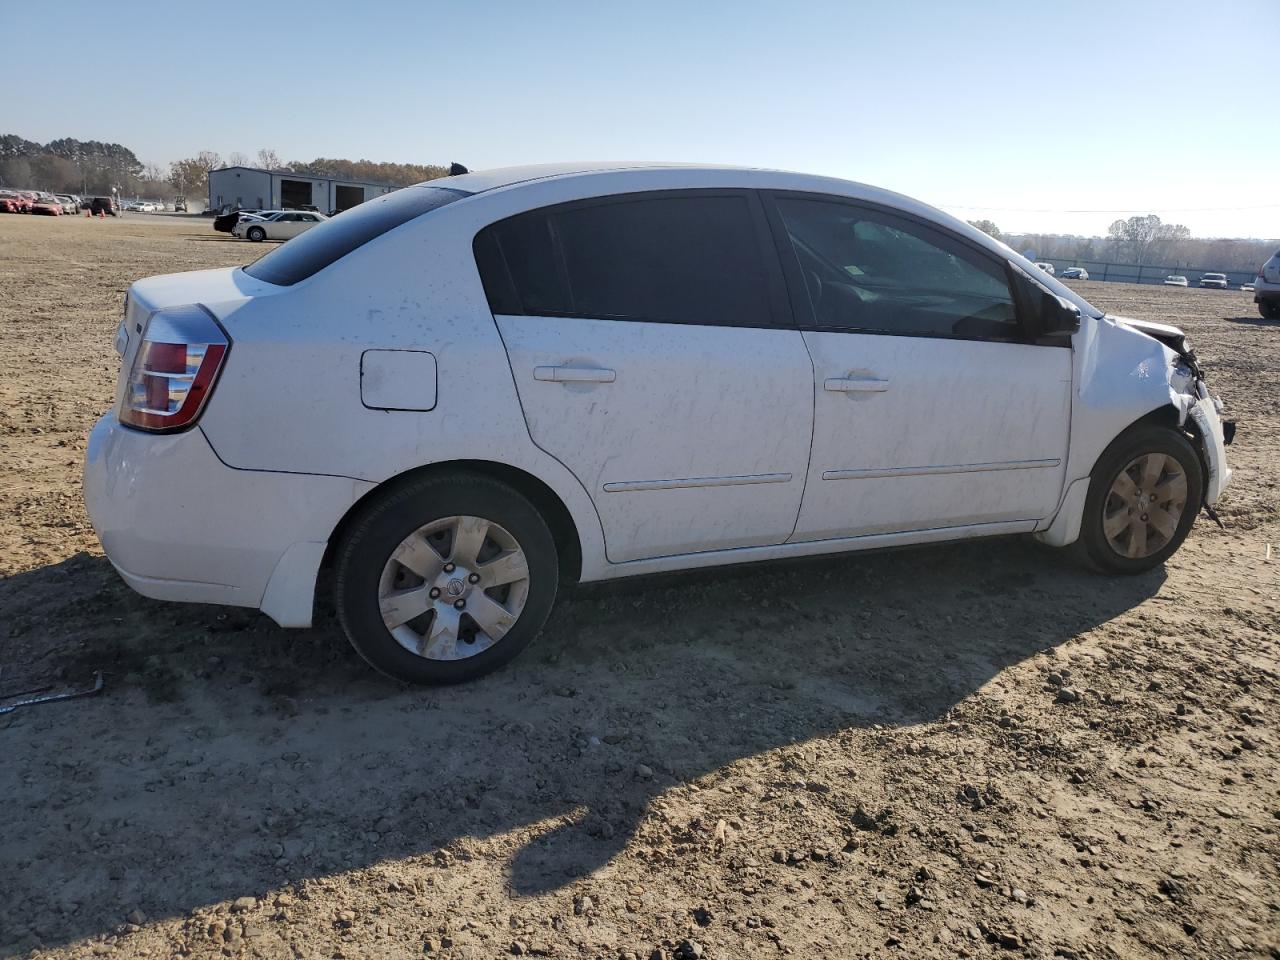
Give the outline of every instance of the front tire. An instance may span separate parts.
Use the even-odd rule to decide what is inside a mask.
[[[481,474],[458,473],[415,480],[396,486],[364,508],[339,546],[335,586],[338,619],[354,648],[371,665],[388,676],[409,683],[457,683],[487,674],[512,659],[534,639],[550,613],[558,587],[558,557],[551,531],[535,507],[516,489]]]
[[[250,241],[257,242],[262,242],[266,237],[265,231],[259,227],[253,227],[247,230],[247,236]]]
[[[1204,471],[1199,456],[1185,435],[1173,429],[1151,425],[1134,428],[1115,440],[1101,456],[1092,473],[1082,521],[1079,548],[1087,564],[1104,573],[1133,575],[1143,573],[1164,563],[1183,543],[1203,503]]]

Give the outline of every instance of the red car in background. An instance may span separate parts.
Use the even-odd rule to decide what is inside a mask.
[[[11,191],[0,195],[9,202],[13,209],[12,212],[24,213],[30,211],[32,205],[30,197],[15,191]]]
[[[17,198],[4,194],[0,194],[0,213],[16,213],[21,212],[21,205]]]
[[[35,200],[30,210],[31,214],[40,214],[54,216],[61,216],[63,213],[62,203],[53,197],[40,197]]]

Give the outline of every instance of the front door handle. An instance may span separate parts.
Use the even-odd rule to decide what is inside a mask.
[[[827,378],[824,384],[826,391],[852,393],[875,393],[884,392],[889,389],[890,381],[886,379],[866,378]]]
[[[616,379],[616,373],[613,369],[588,367],[565,366],[539,366],[534,368],[533,374],[535,380],[551,382],[581,382],[613,383]]]

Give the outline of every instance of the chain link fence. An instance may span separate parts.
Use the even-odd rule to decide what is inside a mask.
[[[1038,262],[1052,263],[1058,276],[1069,267],[1080,267],[1086,270],[1091,280],[1154,284],[1162,284],[1166,276],[1182,276],[1187,278],[1189,285],[1197,286],[1200,279],[1205,273],[1220,273],[1226,275],[1229,287],[1238,289],[1242,284],[1251,284],[1257,275],[1256,269],[1247,271],[1185,265],[1152,265],[1130,264],[1095,260],[1039,257]]]

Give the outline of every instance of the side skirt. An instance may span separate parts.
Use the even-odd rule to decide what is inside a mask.
[[[843,538],[791,543],[760,547],[746,547],[631,561],[583,571],[582,582],[605,580],[684,569],[689,569],[818,555],[870,550],[984,537],[1031,533],[1039,523],[1035,520],[1019,520]]]

